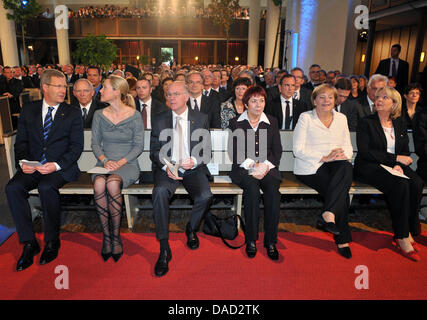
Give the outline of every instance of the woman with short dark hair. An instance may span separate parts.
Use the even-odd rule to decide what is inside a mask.
[[[260,188],[264,195],[264,245],[267,250],[268,257],[273,260],[279,260],[279,254],[276,247],[280,207],[280,195],[279,190],[281,179],[279,168],[282,151],[279,129],[275,118],[263,112],[266,104],[266,93],[262,87],[256,85],[248,88],[245,93],[242,100],[246,110],[229,121],[229,127],[231,131],[229,137],[229,152],[234,152],[229,156],[233,161],[232,170],[230,174],[232,182],[240,186],[243,190],[244,215],[246,224],[245,236],[246,240],[246,253],[249,258],[254,258],[257,252],[256,243],[258,239],[258,231],[260,211],[259,205],[260,201]]]

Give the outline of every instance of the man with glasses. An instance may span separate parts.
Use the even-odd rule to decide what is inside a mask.
[[[293,98],[295,90],[295,84],[296,80],[293,75],[286,75],[281,78],[278,87],[280,92],[280,96],[270,102],[267,107],[265,112],[275,117],[278,121],[279,129],[286,130],[294,130],[295,127],[301,113],[308,111],[308,107],[301,102]]]
[[[311,91],[303,86],[304,80],[304,73],[302,69],[298,67],[296,67],[291,70],[291,74],[295,77],[295,86],[294,99],[300,101],[306,105],[309,109],[312,109],[311,98]]]
[[[311,91],[313,91],[315,87],[321,84],[321,77],[320,72],[321,74],[321,68],[319,65],[315,64],[313,64],[309,69],[309,75],[310,81],[303,86]]]
[[[187,246],[193,250],[199,248],[199,241],[196,233],[199,229],[202,218],[209,207],[212,199],[212,194],[210,190],[209,179],[210,174],[206,166],[211,156],[211,140],[209,130],[208,115],[186,106],[190,95],[185,83],[176,80],[168,88],[167,96],[170,103],[170,109],[153,116],[150,144],[150,156],[154,178],[154,187],[152,195],[154,219],[156,228],[156,236],[160,243],[160,254],[155,266],[155,276],[165,276],[169,269],[168,264],[172,257],[171,251],[168,240],[169,202],[181,182],[188,193],[194,201],[190,219],[186,226]],[[179,166],[176,171],[168,165]]]
[[[95,111],[103,108],[107,106],[107,104],[94,99],[94,89],[92,83],[88,80],[83,78],[76,81],[73,87],[73,96],[77,99],[77,103],[72,104],[81,110],[84,128],[89,130],[92,126],[92,122]]]
[[[204,113],[208,115],[209,123],[209,128],[221,128],[220,111],[220,104],[219,99],[213,99],[209,97],[202,94],[203,90],[204,82],[204,75],[201,73],[196,71],[192,71],[187,74],[186,81],[188,88],[189,94],[189,98],[187,102],[187,106],[193,110],[198,111]]]
[[[24,244],[23,252],[16,265],[16,271],[22,271],[33,264],[33,257],[40,252],[40,247],[36,239],[32,224],[32,214],[28,203],[29,191],[36,188],[38,189],[44,222],[44,235],[45,247],[40,259],[40,264],[44,265],[56,259],[60,246],[60,220],[61,214],[59,189],[68,182],[77,180],[80,174],[77,162],[83,150],[83,125],[81,113],[77,108],[70,106],[64,102],[67,86],[64,74],[57,70],[51,69],[45,71],[41,78],[41,90],[43,94],[43,100],[25,104],[19,117],[18,128],[14,148],[17,165],[17,171],[6,187],[6,194],[10,210],[14,220],[20,242]]]

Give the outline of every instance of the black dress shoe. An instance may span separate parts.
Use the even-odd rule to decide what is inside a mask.
[[[43,265],[48,263],[56,259],[58,255],[58,253],[60,246],[60,240],[59,239],[52,241],[48,241],[46,244],[40,259],[40,264]]]
[[[265,246],[267,250],[267,254],[270,259],[274,261],[277,261],[279,258],[279,254],[277,249],[275,245],[276,244],[270,244]]]
[[[327,232],[329,232],[335,235],[339,235],[340,233],[335,223],[331,222],[326,222],[322,216],[321,215],[319,219],[317,222],[317,227]]]
[[[24,270],[32,265],[34,256],[38,254],[40,251],[40,247],[36,240],[32,241],[28,241],[24,243],[23,252],[20,258],[17,263],[16,270],[20,271]]]
[[[255,241],[249,241],[246,246],[246,253],[249,258],[253,258],[255,257],[257,252],[256,243]]]
[[[164,276],[169,270],[168,266],[168,262],[172,259],[172,255],[170,249],[168,250],[161,250],[159,257],[155,265],[155,275],[159,277]]]
[[[189,225],[187,225],[186,230],[187,241],[187,245],[190,249],[194,250],[198,248],[199,246],[199,240],[196,233],[190,229]]]
[[[341,248],[338,248],[338,253],[342,256],[348,259],[351,259],[352,258],[352,254],[350,248],[351,247],[345,247]]]

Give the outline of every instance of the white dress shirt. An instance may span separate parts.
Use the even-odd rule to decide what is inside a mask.
[[[197,100],[197,103],[199,111],[201,110],[201,105],[202,95],[200,95],[196,98],[191,97],[189,98],[190,100],[191,107],[194,111],[195,105],[194,100]]]
[[[369,97],[368,95],[367,97],[367,101],[368,101],[371,112],[372,114],[375,110],[374,107],[374,103]]]
[[[330,154],[333,149],[340,148],[344,150],[345,155],[348,159],[352,159],[353,155],[353,151],[346,116],[332,109],[333,119],[331,124],[328,129],[320,120],[315,109],[301,114],[295,128],[293,135],[293,151],[295,159],[294,162],[294,173],[298,175],[308,175],[315,174],[320,166],[322,165],[321,158]]]
[[[173,111],[172,110],[173,130],[173,134],[172,141],[179,141],[179,136],[177,128],[176,130],[177,116],[181,117],[180,123],[182,128],[184,151],[185,153],[183,158],[185,159],[189,158],[191,154],[190,150],[189,141],[189,133],[190,135],[189,129],[188,112],[187,108],[180,116]],[[171,163],[177,163],[179,156],[179,143],[172,143],[172,150]],[[194,162],[193,170],[197,165],[197,161],[195,157],[191,157]],[[179,170],[182,174],[186,171],[181,166]],[[167,166],[165,164],[162,169],[166,171]]]
[[[92,101],[90,102],[86,105],[84,105],[80,103],[79,103],[81,110],[82,116],[84,115],[83,110],[83,108],[86,108],[87,112],[87,116],[89,114],[90,106],[91,108]]]
[[[285,130],[286,117],[286,101],[289,101],[290,111],[289,116],[290,114],[291,119],[290,124],[290,129],[292,129],[293,123],[293,100],[292,98],[286,99],[281,95],[280,96],[281,104],[283,117],[283,121],[281,125],[281,129],[284,130]]]
[[[147,127],[144,129],[151,129],[151,110],[152,98],[151,98],[146,102],[144,102],[140,99],[139,98],[140,105],[141,114],[143,110],[143,104],[147,104],[146,105],[145,109],[146,107],[147,119]]]
[[[252,159],[248,158],[239,166],[247,170],[254,165],[255,165],[255,161]],[[258,129],[259,123],[264,122],[267,124],[271,124],[270,123],[267,117],[264,112],[263,112],[257,125],[255,128],[251,128],[256,132]],[[240,116],[237,121],[239,122],[242,121],[247,121],[250,123],[247,112],[247,110],[245,110]],[[270,162],[271,161],[266,160],[263,163],[267,164],[271,170],[272,169],[276,167]]]
[[[386,138],[387,144],[387,152],[390,153],[395,154],[395,132],[394,127],[390,128],[389,128],[382,126]]]

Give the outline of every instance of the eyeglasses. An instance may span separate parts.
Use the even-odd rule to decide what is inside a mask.
[[[192,80],[188,81],[189,86],[190,85],[197,84],[201,84],[204,82],[200,81],[190,81]]]
[[[170,92],[172,93],[168,93],[165,95],[169,98],[173,97],[177,97],[184,94],[183,92]]]
[[[85,90],[73,90],[73,92],[78,94],[83,93],[87,94],[91,92],[91,90],[83,89]]]
[[[55,85],[47,83],[46,84],[46,85],[54,87],[60,89],[67,89],[68,86],[66,85]]]

